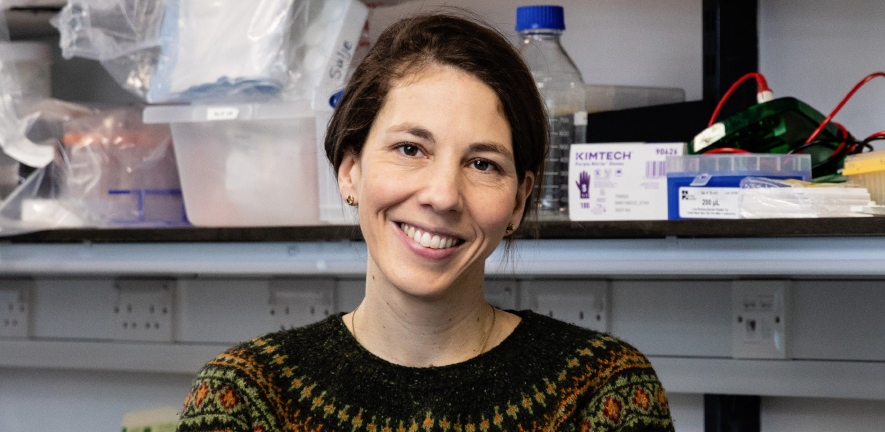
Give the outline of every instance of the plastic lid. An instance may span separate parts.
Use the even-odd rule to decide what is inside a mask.
[[[184,105],[154,105],[145,107],[143,114],[143,122],[147,124],[170,123],[199,123],[215,121],[248,120],[277,120],[314,117],[315,113],[311,108],[310,101],[304,100],[297,101],[266,103],[242,104]]]
[[[667,177],[675,177],[696,176],[701,173],[718,176],[725,175],[738,175],[771,176],[784,175],[784,173],[801,173],[810,179],[811,167],[811,156],[807,154],[794,154],[790,155],[774,154],[755,154],[698,155],[676,156],[666,156],[666,169]]]
[[[47,63],[51,62],[50,47],[48,44],[36,42],[0,42],[0,60],[19,61],[41,61]]]
[[[564,17],[564,10],[562,6],[546,5],[539,5],[535,6],[525,6],[517,8],[516,31],[535,29],[565,30]]]

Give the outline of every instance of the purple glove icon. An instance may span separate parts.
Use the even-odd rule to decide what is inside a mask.
[[[579,189],[580,193],[580,199],[590,199],[589,187],[590,189],[590,176],[586,171],[582,171],[579,176],[579,180],[576,183]]]

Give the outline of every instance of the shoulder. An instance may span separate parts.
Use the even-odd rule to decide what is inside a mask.
[[[608,334],[576,326],[547,317],[531,313],[522,317],[538,332],[549,334],[549,338],[540,343],[563,346],[563,350],[557,350],[564,359],[565,367],[561,367],[553,381],[565,386],[559,390],[567,397],[574,397],[581,430],[616,430],[620,427],[629,425],[642,430],[672,431],[672,425],[666,393],[648,359],[636,348],[628,343]]]
[[[340,320],[340,316],[332,316],[321,322],[301,328],[266,334],[226,350],[205,364],[196,378],[190,392],[185,400],[178,431],[231,430],[278,430],[282,428],[275,414],[286,403],[282,396],[292,381],[302,374],[312,374],[319,367],[307,360],[335,345],[336,333],[336,319]]]
[[[550,351],[562,351],[564,355],[573,354],[598,358],[604,358],[610,361],[629,361],[642,364],[648,364],[648,361],[640,351],[628,343],[609,334],[581,327],[529,311],[516,312],[523,320],[528,332],[537,344],[546,346]]]
[[[307,359],[314,358],[338,345],[337,339],[341,337],[340,326],[335,320],[341,320],[336,314],[324,320],[304,327],[265,334],[231,348],[220,354],[206,364],[200,372],[200,377],[210,375],[219,378],[242,378],[247,377],[252,380],[259,380],[268,375],[275,375],[279,372],[300,366]]]

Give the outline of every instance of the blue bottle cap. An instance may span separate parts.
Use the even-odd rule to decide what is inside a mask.
[[[516,31],[520,31],[532,29],[542,29],[565,30],[564,17],[564,11],[562,6],[544,5],[539,5],[535,6],[525,6],[517,8]]]

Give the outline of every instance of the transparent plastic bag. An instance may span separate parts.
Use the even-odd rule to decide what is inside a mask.
[[[6,235],[35,230],[77,227],[159,227],[188,225],[184,211],[178,174],[168,125],[146,125],[141,121],[142,107],[135,107],[106,111],[98,111],[56,101],[46,101],[42,106],[40,120],[31,132],[56,143],[53,162],[34,171],[0,205],[0,233]]]
[[[61,32],[60,44],[64,58],[83,57],[98,60],[123,87],[150,102],[187,101],[255,101],[277,99],[312,98],[314,89],[321,86],[326,66],[340,54],[336,44],[342,32],[353,33],[350,51],[354,48],[367,11],[364,5],[352,0],[69,0],[67,4],[52,22]],[[345,53],[349,65],[351,52]]]
[[[63,180],[59,195],[61,201],[78,203],[83,220],[91,226],[173,226],[186,225],[180,184],[168,125],[146,125],[141,121],[142,107],[133,107],[102,112],[65,123],[63,140],[55,164],[63,170]]]
[[[69,0],[57,16],[50,21],[60,32],[60,45],[63,58],[80,57],[99,61],[116,81],[125,89],[141,97],[146,98],[156,66],[160,58],[161,50],[160,32],[165,10],[163,1],[155,0]]]
[[[867,206],[870,202],[870,195],[866,189],[845,183],[831,184],[825,183],[819,184],[794,180],[782,180],[757,177],[747,177],[741,181],[741,217],[750,219],[761,218],[809,218],[865,216],[852,211],[852,206]]]

